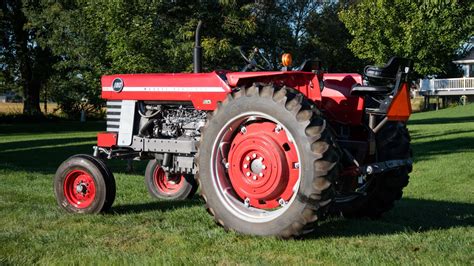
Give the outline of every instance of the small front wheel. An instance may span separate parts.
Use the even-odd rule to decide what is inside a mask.
[[[115,181],[113,175],[104,163],[97,158],[87,155],[74,155],[62,163],[57,170],[54,179],[54,188],[56,199],[60,207],[69,212],[76,213],[97,213],[105,211],[111,207],[115,197]]]
[[[171,200],[183,200],[192,197],[195,193],[197,189],[197,184],[192,175],[182,174],[171,174],[165,171],[161,166],[156,160],[151,160],[148,164],[145,173],[145,183],[149,192],[152,197],[160,199]]]

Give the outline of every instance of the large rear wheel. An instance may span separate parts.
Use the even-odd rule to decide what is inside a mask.
[[[285,238],[299,235],[312,229],[310,225],[324,216],[334,195],[332,183],[337,173],[339,156],[325,121],[314,112],[308,102],[300,95],[283,88],[277,90],[272,86],[253,85],[232,94],[216,109],[204,128],[198,155],[200,186],[208,210],[219,224],[226,228],[246,234],[279,236]]]

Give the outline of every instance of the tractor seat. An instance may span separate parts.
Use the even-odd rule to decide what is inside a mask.
[[[371,79],[386,79],[395,80],[397,73],[401,67],[407,67],[411,66],[411,60],[403,58],[397,57],[392,57],[384,66],[380,67],[370,65],[365,67],[364,74],[367,78]],[[405,69],[400,69],[403,71]]]
[[[353,86],[351,91],[351,95],[362,96],[369,95],[367,96],[386,95],[391,92],[393,88],[386,86],[365,86],[358,84],[357,84]]]

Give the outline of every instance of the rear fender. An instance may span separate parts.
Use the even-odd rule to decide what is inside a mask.
[[[285,72],[279,71],[274,71],[272,72],[230,72],[226,74],[228,83],[232,87],[236,87],[244,85],[248,86],[255,82],[272,83],[277,86],[287,86],[295,89],[299,91],[309,99],[315,102],[321,101],[321,93],[318,76],[311,72],[289,71]]]
[[[361,125],[364,111],[364,98],[352,95],[351,94],[351,89],[354,84],[362,83],[362,79],[361,75],[352,73],[343,73],[331,74],[325,73],[323,77],[324,87],[322,91],[322,101],[317,105],[326,115],[331,120],[344,124],[355,125]]]

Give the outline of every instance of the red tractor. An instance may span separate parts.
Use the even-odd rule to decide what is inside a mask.
[[[58,204],[65,210],[75,213],[100,213],[110,208],[115,198],[115,178],[102,159],[111,158],[150,160],[145,173],[145,182],[150,193],[157,198],[181,200],[192,196],[199,186],[208,211],[222,227],[245,234],[278,236],[285,238],[310,232],[314,223],[331,213],[351,217],[377,217],[392,208],[395,201],[401,198],[403,189],[407,184],[412,166],[409,134],[405,124],[411,113],[408,87],[413,61],[394,57],[383,67],[367,66],[363,75],[343,73],[331,74],[322,72],[318,61],[307,60],[297,67],[290,68],[291,55],[283,55],[282,69],[273,70],[269,62],[257,48],[248,57],[241,53],[247,64],[240,73],[222,70],[201,74],[200,22],[197,28],[194,52],[194,73],[168,74],[116,74],[102,77],[102,97],[107,100],[107,131],[99,134],[93,155],[74,155],[61,164],[54,178],[54,189]]]

